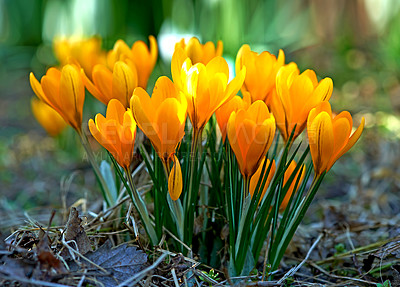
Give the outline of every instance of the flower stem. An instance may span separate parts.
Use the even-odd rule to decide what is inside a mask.
[[[129,183],[130,189],[127,189],[127,190],[132,201],[139,214],[145,229],[150,239],[153,246],[157,245],[159,242],[159,240],[157,236],[148,213],[145,203],[141,197],[138,193],[134,184],[131,172],[128,168],[124,168],[125,173],[127,177]]]
[[[103,197],[106,202],[107,206],[111,207],[115,204],[115,200],[114,200],[107,184],[104,178],[101,173],[100,169],[96,161],[94,156],[93,151],[88,141],[87,137],[85,133],[81,131],[77,131],[79,135],[82,144],[86,152],[89,161],[94,171],[96,177],[100,184],[101,191],[103,195]]]
[[[202,130],[197,130],[195,127],[193,130],[193,136],[191,145],[190,162],[189,169],[190,167],[190,174],[188,187],[189,189],[187,194],[185,208],[185,212],[186,216],[184,218],[185,222],[184,226],[188,228],[185,232],[184,242],[189,245],[191,244],[193,233],[194,215],[195,211],[194,207],[195,203],[194,202],[197,197],[196,196],[198,191],[198,187],[196,187],[195,178],[195,174],[197,171],[198,141]]]

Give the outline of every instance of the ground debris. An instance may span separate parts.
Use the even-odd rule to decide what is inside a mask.
[[[74,245],[75,243],[79,252],[83,255],[92,250],[91,247],[90,241],[83,227],[81,226],[82,220],[79,216],[78,210],[73,206],[70,211],[69,217],[66,226],[64,234],[65,241],[72,247],[72,241]],[[70,254],[67,249],[63,249],[61,255],[65,259],[71,259]]]
[[[93,286],[115,286],[130,278],[147,267],[147,255],[135,246],[124,244],[113,247],[111,241],[106,241],[98,250],[92,251],[92,245],[96,246],[92,241],[97,239],[88,237],[83,226],[77,209],[72,208],[65,228],[60,227],[54,228],[49,227],[45,229],[38,224],[33,227],[24,227],[11,234],[5,244],[0,242],[0,286],[75,286],[85,284]]]
[[[106,286],[115,286],[121,283],[147,267],[147,255],[142,251],[137,249],[137,247],[126,244],[122,244],[113,248],[110,241],[108,241],[95,251],[87,253],[80,265],[73,261],[68,262],[71,271],[80,273],[89,272],[94,279]]]

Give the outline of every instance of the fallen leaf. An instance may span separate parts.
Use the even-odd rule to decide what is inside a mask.
[[[113,248],[110,241],[108,241],[94,252],[89,252],[84,256],[108,272],[109,273],[104,273],[101,269],[97,268],[88,262],[82,261],[85,265],[84,268],[90,268],[91,272],[99,273],[95,275],[96,279],[106,286],[115,286],[130,278],[147,267],[147,254],[133,246],[127,244],[123,244]],[[69,268],[73,271],[78,271],[79,266],[72,261]]]
[[[65,241],[68,242],[72,240],[76,242],[79,252],[83,255],[92,250],[90,242],[84,229],[81,225],[82,221],[79,217],[79,213],[75,207],[72,207],[70,211],[69,218],[66,225],[65,230]],[[64,249],[61,255],[66,259],[70,259],[69,253],[67,249]],[[70,245],[75,248],[75,243],[74,245]]]

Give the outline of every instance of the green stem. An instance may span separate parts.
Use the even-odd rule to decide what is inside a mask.
[[[100,169],[95,159],[95,157],[92,150],[85,133],[81,131],[77,131],[80,137],[81,142],[85,150],[88,157],[89,162],[90,162],[93,169],[96,177],[100,184],[101,191],[103,195],[103,197],[109,207],[115,205],[115,200],[114,200],[107,184],[104,178],[101,173]]]
[[[195,210],[194,209],[194,201],[196,198],[195,194],[198,192],[198,187],[195,186],[195,172],[197,172],[197,156],[198,140],[202,130],[196,130],[194,127],[191,147],[190,162],[190,174],[188,186],[189,188],[186,201],[185,208],[185,213],[186,215],[184,219],[185,221],[184,227],[185,225],[187,228],[185,232],[185,239],[184,241],[189,247],[191,244],[193,234],[194,214]]]
[[[159,243],[159,239],[152,224],[152,222],[149,216],[145,203],[141,197],[138,193],[134,184],[131,172],[128,170],[130,169],[124,168],[130,186],[131,188],[127,190],[130,196],[132,201],[140,216],[145,229],[150,239],[153,246],[155,246]]]

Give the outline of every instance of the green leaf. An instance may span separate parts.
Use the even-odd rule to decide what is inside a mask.
[[[116,188],[116,185],[114,177],[114,173],[112,170],[111,166],[107,161],[103,160],[100,165],[100,171],[109,189],[112,198],[111,198],[113,202],[110,204],[114,205],[116,203],[118,196],[118,192]]]

